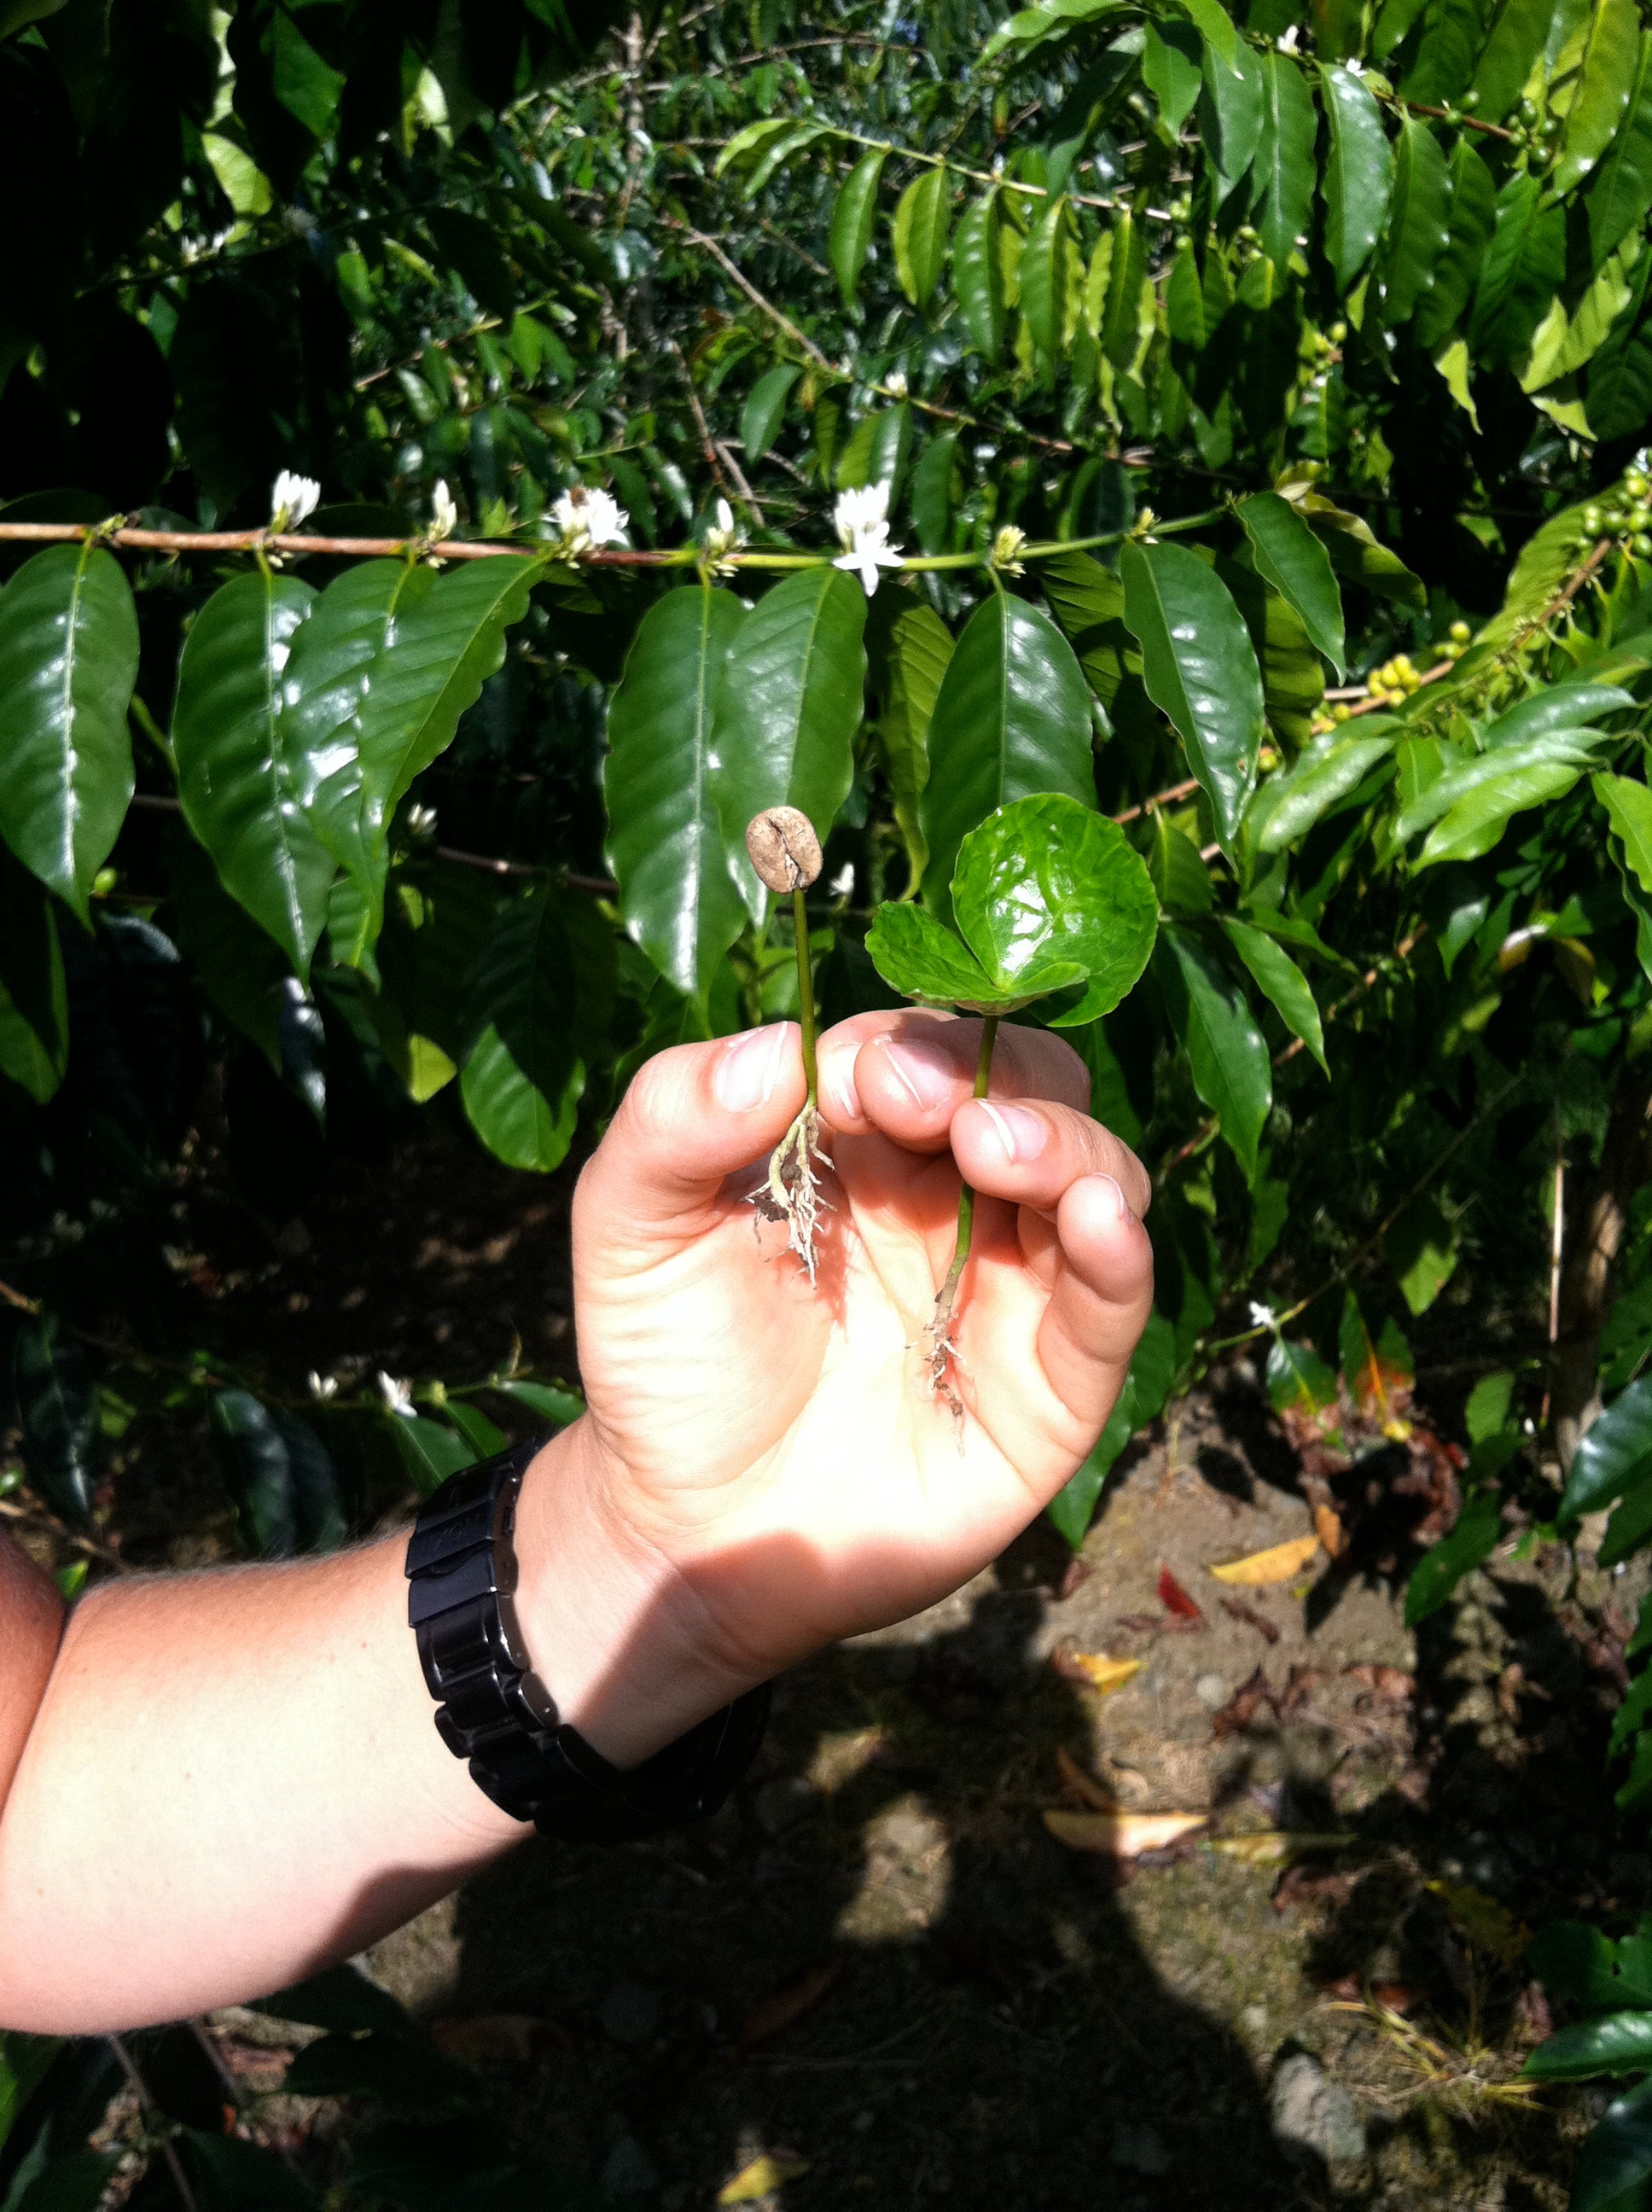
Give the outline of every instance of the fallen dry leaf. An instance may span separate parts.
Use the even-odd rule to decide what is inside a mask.
[[[1334,1560],[1341,1557],[1348,1547],[1348,1539],[1339,1515],[1331,1504],[1321,1503],[1314,1505],[1312,1515],[1316,1537],[1329,1558]]]
[[[1531,1939],[1531,1931],[1497,1900],[1471,1886],[1432,1880],[1425,1885],[1430,1893],[1439,1897],[1455,1929],[1474,1948],[1491,1952],[1506,1966],[1511,1966],[1519,1960]]]
[[[1278,1699],[1260,1665],[1214,1717],[1212,1725],[1214,1737],[1218,1740],[1248,1727],[1263,1704],[1272,1707],[1277,1718],[1278,1712]]]
[[[1068,1561],[1056,1593],[1058,1601],[1063,1601],[1071,1598],[1093,1574],[1094,1569],[1091,1564],[1076,1554]]]
[[[1083,1812],[1049,1808],[1042,1816],[1050,1832],[1072,1849],[1124,1858],[1162,1850],[1207,1825],[1207,1814],[1182,1812],[1145,1814]]]
[[[1232,1617],[1255,1629],[1270,1645],[1277,1643],[1280,1633],[1278,1626],[1245,1600],[1224,1595],[1220,1601],[1224,1610]]]
[[[1358,1683],[1377,1701],[1398,1705],[1409,1703],[1415,1695],[1415,1676],[1406,1670],[1389,1665],[1373,1662],[1358,1662],[1342,1670],[1345,1679]]]
[[[746,2016],[737,2039],[741,2050],[749,2050],[783,2032],[812,2008],[834,1984],[841,1971],[842,1960],[835,1958],[818,1964],[799,1978],[759,2001]]]
[[[1283,1912],[1300,1904],[1327,1899],[1337,1905],[1345,1903],[1351,1893],[1356,1878],[1353,1874],[1332,1872],[1312,1874],[1302,1864],[1293,1864],[1286,1869],[1274,1890],[1272,1901],[1275,1911]]]
[[[1247,1864],[1272,1864],[1309,1852],[1345,1848],[1357,1839],[1350,1833],[1309,1832],[1266,1831],[1212,1839],[1211,1849]]]
[[[1081,1682],[1102,1696],[1109,1696],[1126,1686],[1143,1668],[1145,1662],[1133,1658],[1114,1658],[1104,1653],[1080,1651],[1060,1646],[1051,1656],[1051,1663],[1065,1679]]]
[[[1230,1585],[1260,1586],[1288,1581],[1311,1561],[1321,1547],[1321,1537],[1315,1532],[1231,1562],[1208,1569],[1213,1577]]]
[[[1094,1810],[1108,1814],[1116,1813],[1121,1809],[1118,1799],[1096,1781],[1064,1748],[1057,1747],[1057,1765],[1064,1784],[1084,1804]]]
[[[1183,1620],[1203,1626],[1204,1619],[1202,1610],[1195,1601],[1179,1583],[1167,1566],[1162,1566],[1157,1586],[1157,1595],[1168,1611]]]
[[[768,2196],[785,2183],[809,2171],[810,2162],[788,2149],[779,2148],[762,2154],[752,2160],[723,2187],[714,2202],[720,2207],[751,2203]]]

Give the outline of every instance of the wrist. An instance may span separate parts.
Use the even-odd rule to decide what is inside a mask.
[[[559,1716],[616,1766],[635,1766],[762,1680],[719,1651],[703,1605],[673,1563],[629,1525],[614,1501],[616,1471],[588,1415],[547,1443],[527,1470],[516,1513],[517,1613],[532,1668],[555,1699]]]

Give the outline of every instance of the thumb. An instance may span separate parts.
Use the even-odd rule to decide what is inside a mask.
[[[724,1039],[672,1048],[649,1059],[634,1077],[601,1143],[580,1176],[575,1200],[575,1234],[585,1225],[606,1237],[666,1231],[674,1243],[702,1232],[718,1217],[725,1178],[771,1152],[802,1106],[806,1093],[798,1025],[784,1022]]]

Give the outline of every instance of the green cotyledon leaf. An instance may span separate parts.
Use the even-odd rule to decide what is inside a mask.
[[[1084,969],[1072,962],[1034,960],[1008,988],[993,977],[947,927],[923,908],[910,902],[890,902],[881,907],[866,937],[866,950],[883,979],[902,995],[924,1003],[999,1015],[1011,1012],[1051,992],[1068,988],[1085,980]]]
[[[1088,978],[1084,996],[1077,1006],[1056,1017],[1057,1026],[1081,1025],[1112,1011],[1131,990],[1147,964],[1157,931],[1158,907],[1147,868],[1117,825],[1069,797],[1052,795],[1023,799],[999,810],[962,842],[952,881],[953,912],[964,940],[997,984],[1009,989],[1054,960],[1071,963]]]

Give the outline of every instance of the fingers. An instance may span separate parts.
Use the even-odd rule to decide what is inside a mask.
[[[858,1016],[825,1033],[819,1045],[821,1105],[827,1121],[844,1134],[865,1134],[877,1129],[911,1152],[939,1152],[946,1149],[953,1115],[972,1095],[981,1033],[981,1021],[908,1009]],[[993,1094],[1010,1098],[1029,1097],[1056,1100],[1083,1111],[1090,1098],[1089,1074],[1073,1049],[1049,1032],[1005,1024],[999,1030],[991,1073]]]
[[[647,1061],[633,1079],[602,1142],[580,1177],[575,1200],[576,1236],[584,1219],[629,1235],[662,1227],[676,1236],[693,1235],[716,1212],[725,1178],[771,1151],[802,1106],[805,1091],[798,1025],[788,1023],[767,1025],[727,1039],[670,1048]]]
[[[1116,1401],[1152,1302],[1153,1264],[1151,1243],[1114,1178],[1103,1171],[1079,1175],[1060,1195],[1053,1216],[990,1206],[978,1216],[977,1250],[966,1279],[960,1334],[967,1393],[989,1432],[1044,1504],[1089,1450]]]
[[[979,1191],[1047,1212],[1055,1209],[1067,1188],[1080,1177],[1098,1174],[1112,1177],[1133,1214],[1145,1215],[1152,1197],[1150,1178],[1132,1150],[1086,1114],[1045,1100],[993,1098],[967,1101],[956,1111],[951,1127],[951,1146],[963,1177]]]

